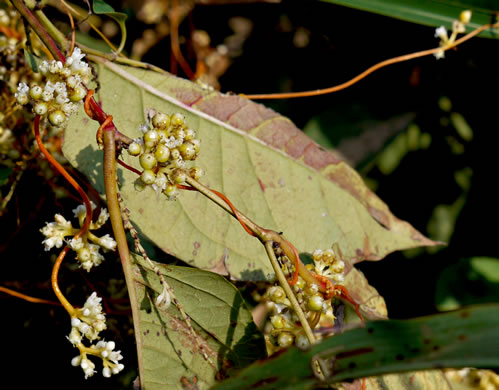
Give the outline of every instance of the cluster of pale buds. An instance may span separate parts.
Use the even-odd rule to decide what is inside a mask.
[[[42,116],[47,115],[51,124],[55,126],[59,126],[63,124],[70,115],[77,111],[81,102],[86,95],[86,91],[83,83],[88,82],[91,75],[91,71],[87,63],[82,60],[85,55],[77,46],[71,56],[67,57],[64,64],[60,61],[53,60],[49,62],[44,60],[38,67],[42,78],[40,82],[32,82],[30,86],[23,82],[19,83],[15,96],[19,104],[25,105],[31,101],[33,104],[33,111],[38,115]]]
[[[113,374],[116,374],[123,370],[124,365],[118,362],[123,358],[120,351],[115,351],[115,344],[112,340],[107,342],[102,340],[93,345],[86,347],[82,345],[83,336],[91,341],[99,339],[99,333],[106,328],[105,315],[102,310],[101,299],[94,292],[87,300],[82,308],[76,309],[71,319],[72,329],[67,339],[80,350],[80,354],[72,359],[71,364],[74,366],[80,366],[84,372],[86,379],[95,373],[95,364],[89,359],[87,355],[93,355],[102,359],[103,363],[103,369],[102,373],[104,377],[109,377]]]
[[[466,10],[461,12],[459,16],[459,20],[453,20],[452,31],[450,38],[447,31],[447,29],[443,26],[438,27],[435,32],[435,37],[440,39],[439,46],[444,48],[454,42],[458,34],[466,32],[466,25],[470,22],[472,14],[471,10]],[[444,58],[445,56],[444,50],[440,50],[433,55],[438,59]]]
[[[301,348],[309,347],[309,342],[300,323],[299,319],[285,293],[284,289],[279,286],[273,286],[268,289],[266,295],[269,299],[272,312],[270,319],[271,330],[269,339],[274,351],[294,344]],[[335,318],[330,295],[325,294],[320,291],[318,284],[307,282],[299,275],[297,281],[293,286],[294,294],[312,329],[319,324],[330,326],[334,325]],[[330,279],[334,285],[341,284],[344,280],[344,272],[345,264],[339,257],[333,249],[322,250],[318,249],[312,253],[313,263],[305,265],[308,270],[322,277]]]
[[[79,262],[81,267],[87,271],[90,271],[92,267],[100,265],[104,258],[99,251],[101,247],[105,251],[109,250],[114,251],[116,248],[116,243],[114,239],[107,234],[101,237],[96,236],[91,232],[102,227],[109,217],[108,209],[102,208],[97,221],[91,223],[87,232],[77,239],[71,238],[68,243],[71,249],[75,251],[77,255],[76,257]],[[40,231],[46,238],[42,241],[47,251],[54,247],[58,248],[62,247],[66,237],[73,236],[78,233],[80,229],[73,227],[70,221],[68,221],[59,213],[54,216],[55,222],[48,223]],[[80,227],[83,226],[86,215],[86,208],[83,204],[72,211],[78,219]],[[92,211],[96,205],[91,202]]]
[[[200,141],[197,137],[195,131],[187,125],[185,118],[180,112],[169,115],[162,113],[156,113],[153,117],[150,124],[144,124],[140,128],[144,135],[134,140],[128,147],[128,152],[133,156],[139,156],[140,165],[144,169],[136,183],[135,188],[139,191],[143,190],[148,186],[155,190],[158,195],[161,191],[168,199],[175,199],[178,194],[176,185],[184,183],[188,175],[197,180],[203,175],[202,168],[194,167],[188,170],[184,169],[187,162],[193,161],[197,158],[200,148]]]

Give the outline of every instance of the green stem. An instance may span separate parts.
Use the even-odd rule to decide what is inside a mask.
[[[28,9],[22,0],[11,0],[13,5],[24,18],[46,46],[54,58],[64,63],[66,59],[53,39],[48,33],[32,12]]]
[[[52,38],[62,47],[65,52],[69,49],[69,43],[65,36],[48,18],[43,12],[42,10],[35,11],[36,16],[41,24]]]
[[[128,65],[131,66],[145,69],[154,71],[158,73],[166,75],[170,75],[170,73],[154,65],[135,60],[125,57],[121,57],[113,53],[106,53],[99,51],[78,43],[77,46],[81,48],[84,53],[88,54],[88,59],[98,63],[98,58],[104,58],[110,61]]]
[[[112,131],[104,129],[103,133],[104,153],[104,157],[103,165],[105,190],[108,208],[113,231],[115,238],[123,269],[131,303],[132,315],[134,324],[139,324],[139,307],[133,303],[137,301],[132,265],[119,205],[118,199],[116,166],[116,151],[114,127]],[[144,369],[143,364],[143,360],[138,356],[139,377],[141,382],[141,387],[143,388]],[[142,349],[141,344],[142,343],[140,334],[135,333],[137,348],[137,354]]]

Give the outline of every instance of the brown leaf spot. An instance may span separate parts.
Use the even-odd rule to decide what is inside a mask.
[[[265,193],[265,186],[261,180],[262,179],[258,178],[258,182],[263,193],[264,191]]]
[[[378,209],[371,206],[370,207],[369,205],[368,210],[371,216],[381,225],[385,228],[389,230],[391,226],[391,222],[387,214],[384,212]]]
[[[285,150],[290,156],[296,159],[300,158],[304,154],[305,150],[308,146],[313,145],[313,143],[306,135],[299,131],[294,137],[292,137],[286,145]]]
[[[472,314],[468,311],[463,311],[459,313],[459,316],[462,318],[467,318]]]
[[[217,274],[225,276],[230,274],[226,264],[226,256],[225,254],[220,257],[220,258],[215,264],[213,267],[206,269]]]
[[[279,116],[277,113],[270,109],[269,109],[262,105],[247,101],[247,104],[243,105],[240,110],[233,114],[228,123],[235,127],[248,132],[263,123],[263,122]]]
[[[320,170],[331,164],[335,164],[340,163],[341,159],[333,153],[324,149],[318,145],[314,143],[310,143],[305,149],[304,154],[304,162],[309,166],[317,170]]]
[[[246,104],[245,100],[241,98],[236,96],[221,95],[217,95],[200,101],[196,104],[196,108],[222,121],[227,122],[234,113],[241,109],[242,106]]]
[[[172,316],[169,322],[170,328],[174,331],[179,332],[179,340],[182,345],[186,350],[190,350],[193,354],[201,352],[200,349],[210,357],[216,357],[218,354],[207,343],[197,332],[193,335],[183,320],[177,318]]]
[[[282,149],[288,142],[292,137],[297,135],[300,131],[290,122],[286,120],[277,119],[272,121],[265,125],[257,131],[255,135],[264,142],[278,149]]]
[[[195,249],[199,249],[201,245],[200,243],[196,241],[196,242],[193,243],[193,245]]]
[[[175,88],[171,89],[171,93],[173,93],[177,99],[186,104],[191,106],[192,105],[200,99],[202,98],[202,96],[201,92],[190,89],[184,88]]]
[[[461,334],[457,336],[457,339],[460,341],[465,341],[469,338],[466,335],[462,334]]]
[[[142,215],[143,214],[144,210],[143,208],[139,208],[138,212]]]

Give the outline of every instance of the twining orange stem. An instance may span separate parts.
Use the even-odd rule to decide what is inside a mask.
[[[39,298],[30,296],[16,291],[2,286],[0,286],[0,291],[4,292],[10,295],[24,300],[33,303],[47,304],[56,306],[60,306],[62,305],[58,302],[52,301]]]
[[[309,91],[285,93],[257,94],[243,95],[243,96],[249,99],[274,99],[295,98],[317,96],[336,92],[349,87],[356,83],[375,71],[392,64],[403,62],[425,56],[434,54],[441,51],[445,51],[455,47],[477,35],[483,31],[490,28],[495,28],[499,26],[499,22],[494,24],[488,24],[481,26],[454,42],[446,46],[421,51],[388,59],[380,62],[370,67],[366,70],[348,81],[344,83],[328,88]]]
[[[36,141],[42,153],[58,172],[62,174],[67,181],[76,189],[82,198],[86,208],[86,216],[82,227],[74,237],[76,240],[86,233],[90,225],[92,217],[92,209],[90,201],[86,193],[60,163],[55,160],[45,147],[41,139],[39,126],[40,122],[40,116],[36,115],[33,128]],[[58,284],[58,274],[60,266],[66,254],[70,250],[69,246],[66,246],[61,252],[58,257],[52,271],[51,281],[54,292],[61,303],[72,316],[74,309],[64,296],[61,291]]]
[[[88,116],[92,119],[95,119],[93,110],[90,107],[91,101],[94,94],[95,93],[93,89],[92,89],[87,92],[87,93],[84,100],[84,110]]]
[[[225,195],[215,190],[211,189],[210,190],[222,199],[231,209],[234,215],[239,222],[245,230],[246,232],[252,236],[256,236],[254,232],[248,227],[240,217],[238,211],[230,201]]]
[[[87,214],[83,225],[81,229],[75,236],[75,238],[78,238],[85,234],[89,227],[91,222],[92,216],[92,210],[89,198],[85,192],[81,187],[66,170],[48,151],[43,144],[42,140],[41,140],[39,127],[40,121],[40,116],[36,115],[34,123],[34,133],[36,141],[42,153],[47,159],[51,165],[53,165],[56,170],[63,175],[66,180],[76,189],[82,198],[87,210]]]
[[[358,316],[363,322],[364,319],[360,312],[360,306],[350,295],[346,287],[342,285],[335,285],[330,279],[325,276],[310,272],[319,284],[320,291],[324,292],[326,300],[331,298],[337,296],[353,305]]]

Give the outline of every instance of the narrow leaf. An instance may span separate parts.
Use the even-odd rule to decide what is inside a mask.
[[[125,22],[128,16],[125,13],[117,12],[109,5],[103,0],[93,0],[93,12],[98,15],[105,15],[110,17],[115,20],[118,24],[121,30],[121,41],[119,46],[116,53],[120,53],[123,50],[126,40],[127,35]]]
[[[461,11],[466,10],[472,10],[472,17],[471,21],[467,26],[466,31],[469,32],[483,25],[496,22],[496,8],[490,8],[491,2],[484,0],[460,0],[456,1],[436,0],[406,0],[402,1],[396,0],[321,0],[327,2],[358,9],[424,25],[437,27],[442,25],[451,30],[453,20],[457,20]],[[489,38],[499,38],[497,31],[489,30],[481,33],[477,36]]]
[[[140,309],[140,322],[134,328],[140,338],[138,353],[145,368],[143,382],[148,390],[161,389],[183,388],[182,377],[189,382],[196,381],[199,388],[207,388],[215,383],[215,376],[224,374],[229,369],[244,367],[254,360],[266,356],[264,338],[254,324],[251,315],[239,291],[222,277],[213,273],[186,267],[170,266],[155,263],[160,269],[166,281],[174,291],[179,303],[190,318],[197,336],[191,334],[180,314],[173,304],[166,310],[158,309],[153,303],[162,290],[158,277],[140,256],[134,255],[136,289],[138,302],[131,302],[132,305],[138,305]],[[211,362],[204,358],[203,353],[207,355]]]
[[[29,66],[32,70],[33,72],[37,73],[39,72],[38,67],[38,61],[34,55],[29,50],[23,49],[25,61]]]
[[[479,306],[472,306],[458,311],[407,320],[393,320],[369,322],[363,327],[351,330],[329,338],[305,352],[294,347],[265,362],[258,362],[245,369],[236,377],[229,379],[214,388],[218,390],[245,389],[255,388],[264,389],[278,388],[295,389],[311,388],[319,381],[313,374],[311,362],[314,358],[330,359],[330,371],[325,373],[328,381],[334,383],[356,378],[369,377],[389,373],[433,369],[445,367],[476,367],[499,368],[499,304]]]

